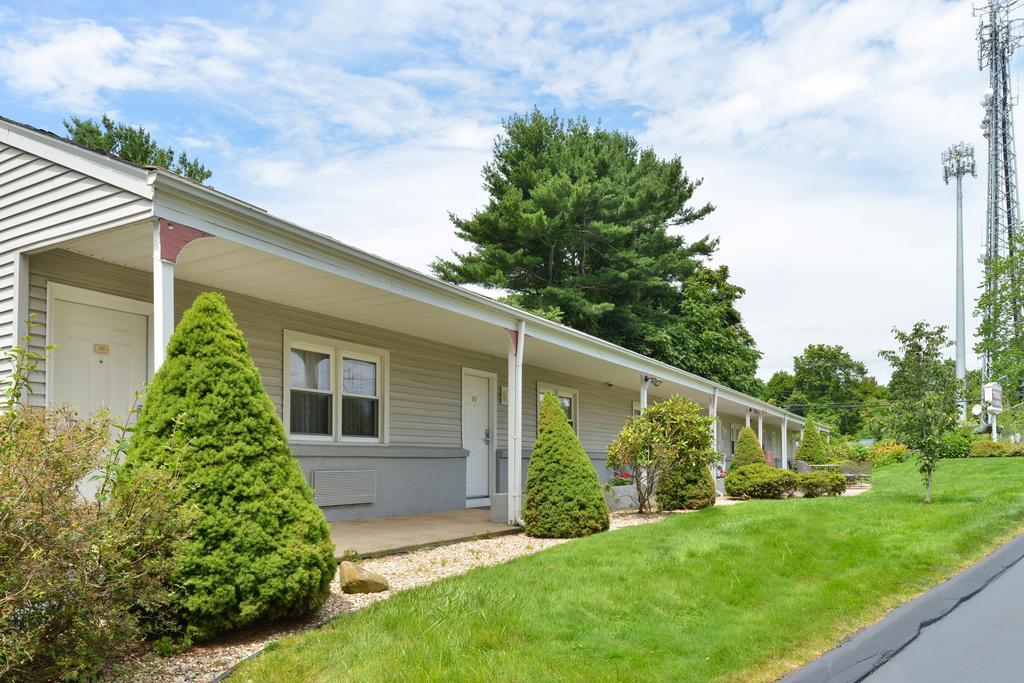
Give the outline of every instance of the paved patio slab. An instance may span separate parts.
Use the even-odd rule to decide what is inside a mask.
[[[359,520],[330,522],[332,540],[335,545],[335,555],[340,558],[347,549],[354,549],[362,558],[404,552],[427,546],[519,532],[520,528],[490,521],[490,510],[486,508],[474,508],[440,512]]]

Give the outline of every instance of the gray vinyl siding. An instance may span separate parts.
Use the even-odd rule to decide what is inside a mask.
[[[283,396],[283,335],[285,329],[380,348],[390,353],[389,412],[390,443],[397,446],[448,447],[461,448],[461,389],[463,366],[497,373],[499,387],[507,385],[507,359],[488,356],[310,312],[228,292],[224,294],[246,338],[268,393],[280,413]],[[528,454],[536,435],[538,381],[579,390],[579,431],[584,447],[594,460],[602,461],[606,449],[629,415],[639,392],[528,365],[524,369],[523,421],[524,425],[524,451]],[[30,266],[30,305],[40,324],[37,333],[44,339],[46,320],[46,283],[55,282],[150,302],[151,274],[64,251],[56,250],[32,256]],[[175,288],[176,315],[180,316],[202,288],[194,284],[178,281]],[[497,405],[498,448],[507,447],[507,406]],[[40,387],[31,400],[38,405],[44,401]]]
[[[17,343],[18,316],[24,313],[15,313],[15,273],[18,254],[62,239],[67,239],[99,229],[134,222],[152,214],[152,202],[147,199],[0,142],[0,350],[8,350]],[[9,370],[8,364],[0,360],[0,377],[4,377]]]

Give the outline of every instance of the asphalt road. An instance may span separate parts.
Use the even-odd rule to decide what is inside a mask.
[[[934,683],[980,681],[991,683],[1024,681],[1024,562],[1018,562],[979,592],[938,621],[923,628],[917,638],[865,679],[868,683]]]
[[[1024,682],[1024,535],[1020,535],[973,566],[915,599],[893,610],[877,623],[854,634],[838,647],[784,678],[784,683],[869,683]]]

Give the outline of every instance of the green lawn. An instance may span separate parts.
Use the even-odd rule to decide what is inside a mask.
[[[439,680],[771,680],[838,643],[847,633],[880,617],[884,611],[933,586],[1024,528],[1024,458],[944,461],[937,473],[933,505],[922,505],[923,488],[911,462],[877,471],[874,491],[852,498],[752,502],[672,517],[662,522],[593,536],[494,567],[402,593],[322,629],[280,641],[236,672],[233,681]]]

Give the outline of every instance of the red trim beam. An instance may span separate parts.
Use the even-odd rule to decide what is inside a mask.
[[[176,223],[159,218],[160,236],[160,254],[161,260],[175,264],[183,248],[195,240],[213,236],[205,232],[180,223]]]

